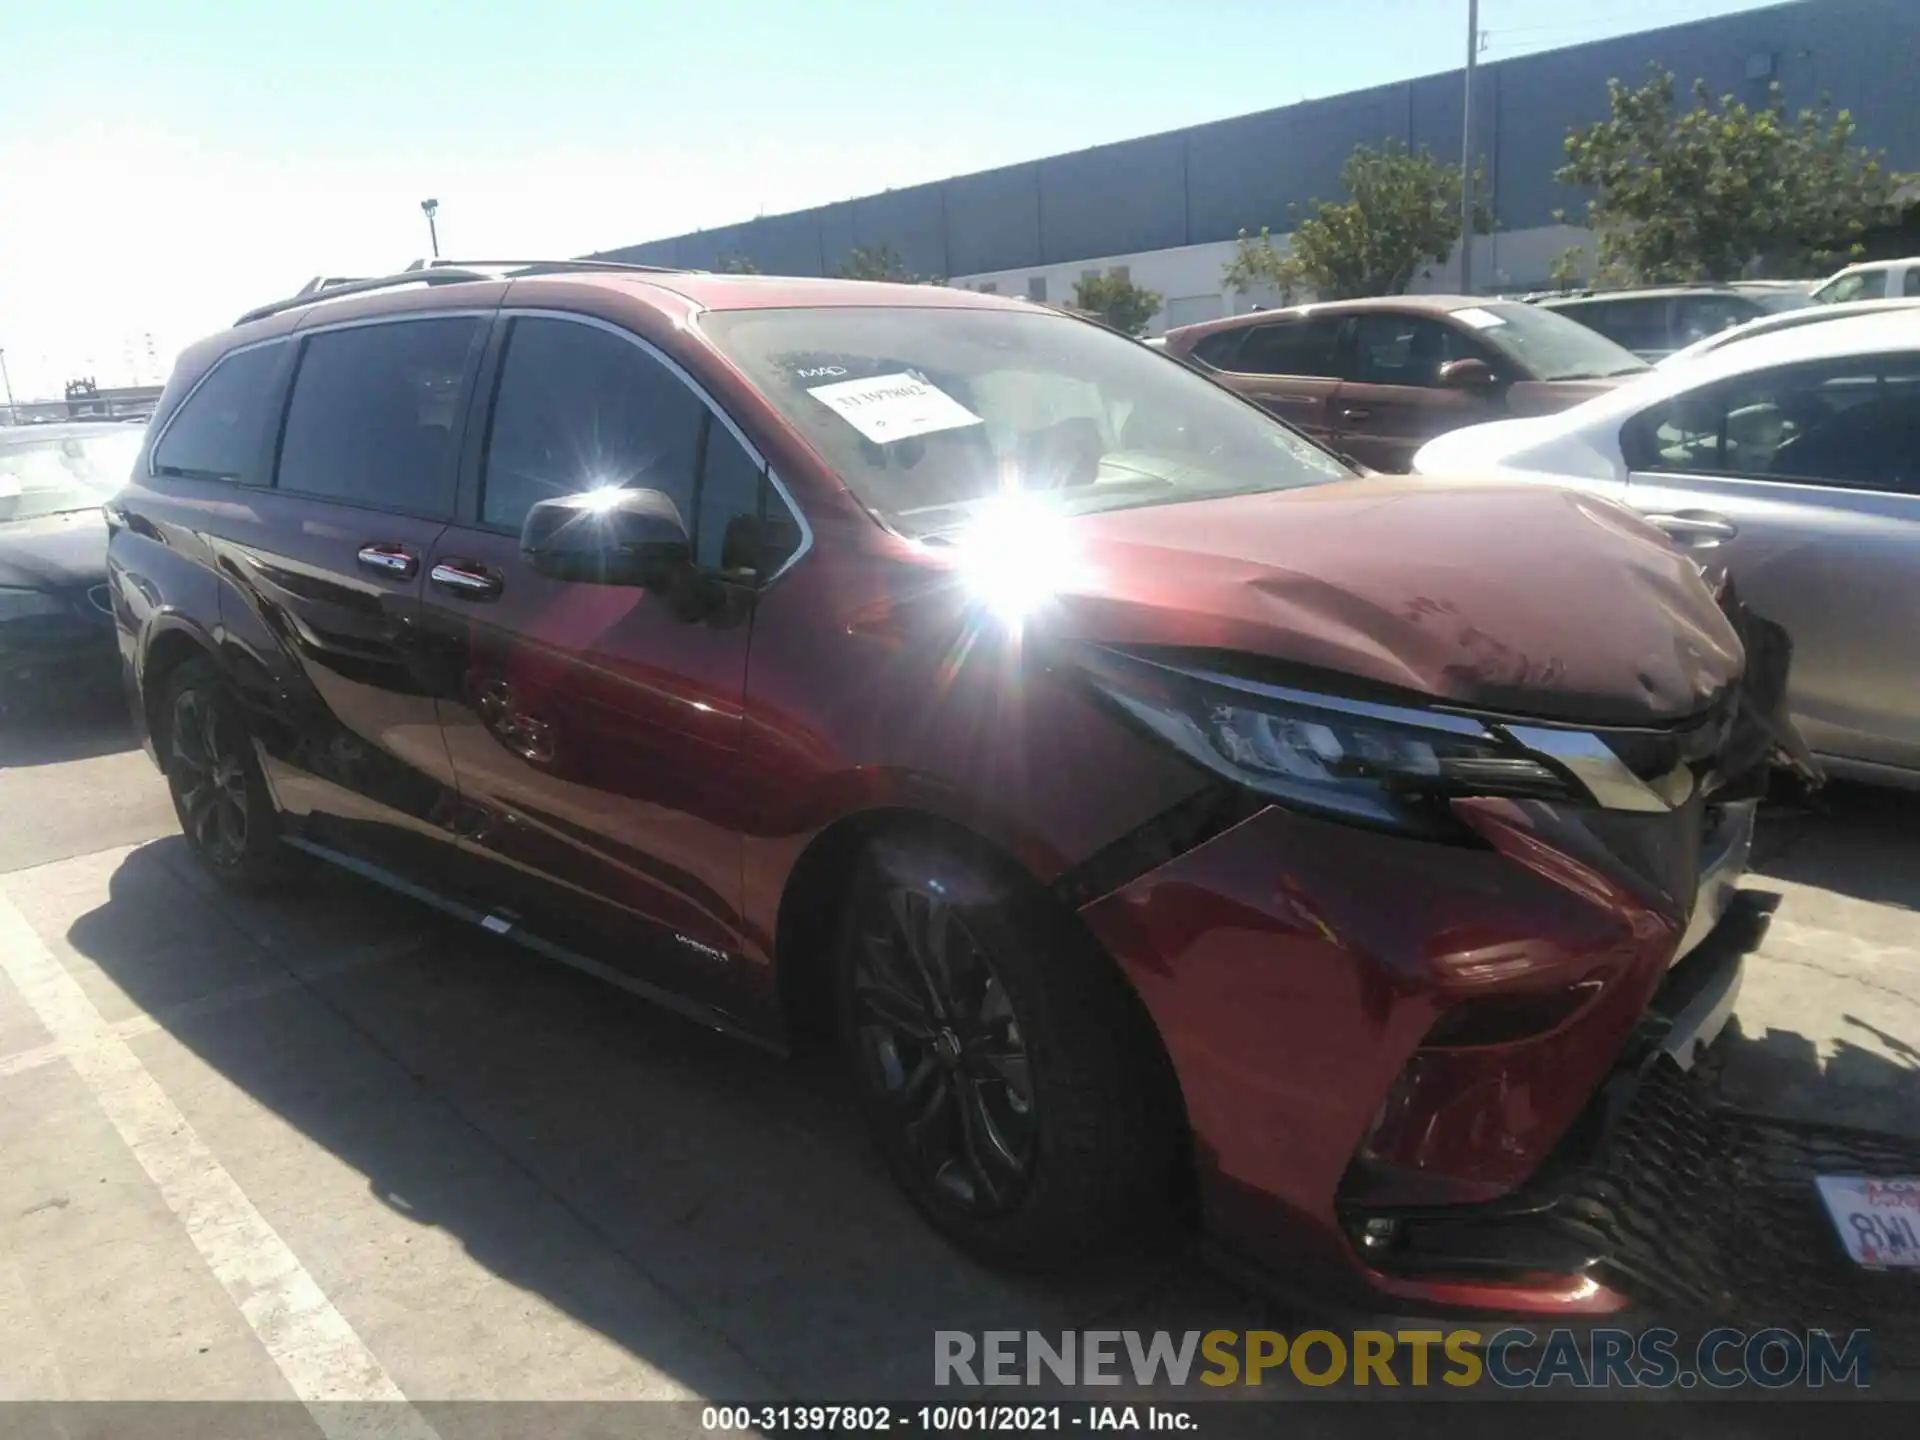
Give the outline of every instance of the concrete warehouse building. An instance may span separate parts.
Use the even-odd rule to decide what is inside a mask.
[[[1396,140],[1456,159],[1461,149],[1464,71],[1453,71],[846,201],[602,252],[597,258],[708,269],[742,256],[770,274],[831,275],[854,247],[890,246],[916,274],[946,276],[953,284],[1068,302],[1076,279],[1118,267],[1166,299],[1152,332],[1249,308],[1263,298],[1226,292],[1220,278],[1240,230],[1289,230],[1293,206],[1342,197],[1338,170],[1356,145]],[[1778,80],[1790,111],[1829,101],[1857,118],[1857,143],[1882,151],[1895,172],[1920,169],[1920,0],[1800,0],[1482,65],[1474,81],[1475,140],[1491,185],[1498,232],[1475,238],[1475,290],[1512,292],[1544,286],[1554,257],[1588,233],[1553,221],[1556,209],[1578,218],[1586,197],[1553,181],[1570,128],[1606,117],[1609,77],[1639,84],[1654,61],[1673,71],[1682,90],[1701,77],[1713,91],[1757,103]],[[1458,288],[1457,260],[1416,285],[1433,291]]]

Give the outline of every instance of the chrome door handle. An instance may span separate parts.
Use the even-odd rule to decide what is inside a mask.
[[[1707,541],[1731,540],[1739,534],[1737,525],[1723,517],[1707,513],[1652,513],[1645,516],[1648,521],[1674,538]]]
[[[444,561],[434,564],[428,577],[434,585],[466,599],[491,599],[500,594],[504,586],[503,578],[483,566],[468,562],[453,562]]]
[[[403,547],[394,545],[370,543],[361,547],[357,554],[358,563],[364,567],[386,575],[402,579],[411,578],[417,571],[417,559]]]
[[[1371,417],[1371,410],[1364,407],[1343,407],[1340,412],[1342,418],[1352,420],[1364,420]]]

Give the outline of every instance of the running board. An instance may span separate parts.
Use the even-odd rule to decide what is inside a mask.
[[[714,1031],[782,1057],[788,1052],[781,1045],[739,1024],[722,1011],[630,975],[527,930],[515,919],[498,912],[483,912],[407,880],[379,866],[306,838],[283,835],[282,843],[449,916],[509,940],[537,954],[604,981]]]

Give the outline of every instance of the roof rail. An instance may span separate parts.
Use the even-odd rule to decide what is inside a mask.
[[[252,308],[233,323],[244,324],[322,301],[408,285],[495,281],[512,276],[573,273],[688,273],[669,268],[587,260],[504,260],[458,261],[418,259],[396,274],[366,278],[314,277],[294,296]]]
[[[294,296],[256,307],[242,314],[233,324],[240,325],[327,300],[414,284],[443,284],[461,282],[498,280],[499,276],[485,271],[448,268],[428,271],[413,271],[387,276],[336,282],[311,282]]]
[[[603,272],[620,273],[688,273],[680,267],[668,267],[589,259],[526,259],[446,260],[436,258],[417,260],[405,267],[410,273],[444,268],[513,270],[531,273]]]

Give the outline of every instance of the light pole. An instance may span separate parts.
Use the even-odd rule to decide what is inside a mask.
[[[6,397],[9,424],[18,424],[17,409],[4,359],[5,349],[0,347],[0,384],[3,384]]]
[[[1478,19],[1478,0],[1468,0],[1468,27],[1467,50],[1464,74],[1461,217],[1461,294],[1472,294],[1473,224],[1474,215],[1473,176],[1473,94],[1479,38]]]
[[[436,199],[429,198],[421,202],[421,208],[428,221],[433,258],[439,259],[440,253],[437,236],[436,214],[440,204]]]

